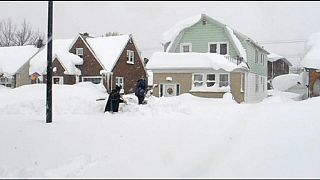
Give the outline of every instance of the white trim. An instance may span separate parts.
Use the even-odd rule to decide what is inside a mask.
[[[84,54],[84,48],[76,48],[76,55],[80,56],[78,57],[83,56],[80,58],[83,58]],[[79,53],[79,50],[82,50],[82,54]]]
[[[119,86],[119,83],[121,85],[122,89],[124,89],[124,77],[115,77],[115,81],[116,80],[115,84]],[[120,83],[117,81],[121,79],[122,81],[122,83]]]
[[[244,92],[244,88],[243,90],[244,84],[244,74],[242,73],[241,72],[240,79],[241,77],[240,82],[240,92]]]
[[[185,53],[187,52],[183,52],[183,46],[189,46],[189,52],[192,52],[192,43],[180,43],[180,53]]]
[[[133,50],[129,50],[128,48],[127,53],[127,61],[125,61],[129,64],[134,64],[135,62],[135,52]],[[132,60],[131,62],[131,57],[133,57]]]
[[[81,82],[87,82],[89,81],[84,81],[84,78],[90,79],[97,78],[101,79],[100,84],[103,80],[103,77],[101,76],[82,76],[81,78]],[[90,80],[90,82],[91,82],[91,81]]]
[[[222,42],[208,42],[208,53],[210,53],[210,45],[212,44],[216,44],[217,46],[216,53],[219,54],[220,54],[220,45],[223,44],[227,44],[227,54],[225,55],[229,55],[229,42],[225,41],[227,42],[220,41]]]
[[[57,84],[64,84],[64,80],[63,76],[52,76],[52,84],[54,84],[54,79],[57,78],[59,79],[59,83]]]
[[[192,76],[192,82],[191,89],[197,86],[194,86],[194,83],[196,82],[200,82],[198,83],[202,82],[203,83],[202,86],[203,86],[205,82],[205,78],[206,79],[204,75],[206,74],[204,73],[193,73]],[[202,81],[195,81],[194,79],[195,74],[196,75],[202,75]]]
[[[227,75],[228,77],[228,85],[226,86],[230,86],[230,73],[219,73],[218,75],[219,77],[218,78],[219,82],[218,80],[219,84],[219,87],[227,87],[225,86],[220,86],[220,81],[221,83],[220,79],[220,75]]]

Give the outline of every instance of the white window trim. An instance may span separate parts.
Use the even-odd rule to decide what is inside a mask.
[[[183,52],[183,46],[189,46],[189,52],[192,52],[192,43],[181,43],[180,46],[180,53],[185,53],[187,52]]]
[[[96,78],[100,78],[102,83],[103,79],[101,76],[82,76],[81,78],[81,82],[84,82],[84,78],[91,79]],[[86,80],[86,82],[87,82],[87,81]]]
[[[260,76],[256,74],[255,77],[255,92],[258,93],[259,91],[259,84]]]
[[[119,84],[123,87],[121,88],[124,89],[124,77],[117,77],[115,78],[116,80],[116,85],[120,85]],[[119,83],[119,79],[122,79],[122,84]]]
[[[220,73],[218,74],[219,78],[218,76],[219,83],[219,87],[226,87],[224,86],[220,86],[220,75],[228,75],[228,86],[230,86],[230,73]]]
[[[203,82],[204,85],[206,81],[204,80],[206,80],[205,73],[193,73],[192,76],[192,88],[196,88],[196,86],[194,86],[194,83],[197,82]],[[202,81],[195,81],[194,78],[195,75],[202,75]]]
[[[217,80],[216,73],[206,73],[206,82],[205,80],[206,84],[205,83],[206,87],[208,87],[207,84],[207,83],[214,82],[216,85]],[[215,75],[215,80],[208,80],[207,76],[209,75]]]
[[[63,76],[52,76],[52,84],[54,84],[54,78],[59,78],[59,84],[64,84],[64,80]]]
[[[242,72],[240,78],[241,78],[240,83],[241,83],[240,92],[244,92],[244,88],[243,90],[244,84],[244,75]]]
[[[76,48],[76,55],[82,55],[82,57],[84,53],[83,52],[84,52],[83,48]],[[82,53],[83,54],[79,54],[79,50],[82,49]]]
[[[135,62],[135,56],[134,58],[135,54],[133,50],[127,50],[127,63],[130,64],[134,64]],[[131,58],[133,54],[132,62],[131,60],[130,56]]]
[[[208,53],[210,53],[210,45],[213,44],[217,44],[217,51],[216,49],[218,55],[219,53],[220,55],[220,44],[227,44],[227,54],[225,55],[229,55],[229,42],[208,42]]]

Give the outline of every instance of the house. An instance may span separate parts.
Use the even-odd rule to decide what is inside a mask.
[[[79,34],[75,39],[63,40],[55,40],[53,43],[54,48],[53,67],[53,83],[66,84],[74,84],[80,82],[87,82],[87,81],[98,84],[101,83],[105,86],[109,93],[116,85],[121,85],[125,94],[132,93],[135,91],[136,82],[140,78],[147,78],[146,69],[131,35],[125,35],[105,37],[93,37],[86,34]],[[42,56],[39,52],[39,57],[34,57],[30,62],[30,74],[32,77],[33,83],[40,82],[46,82],[45,73],[46,75],[46,51],[45,49]]]
[[[0,47],[0,85],[3,85],[7,87],[13,88],[28,84],[28,76],[27,72],[23,71],[22,67],[26,64],[28,64],[28,60],[38,51],[38,48],[32,45],[28,45],[26,46],[18,46],[4,47]]]
[[[214,58],[218,59],[224,63],[228,63],[228,67],[230,66],[230,62],[234,64],[233,68],[226,68],[222,66],[213,67],[211,63],[201,67],[197,67],[193,62],[194,67],[183,67],[182,73],[186,73],[185,69],[192,68],[192,71],[188,71],[189,74],[185,74],[184,78],[180,80],[176,79],[182,75],[177,74],[179,70],[174,72],[168,71],[171,67],[167,67],[159,71],[153,71],[154,84],[167,84],[167,79],[162,77],[172,77],[168,79],[180,83],[180,89],[186,89],[182,92],[187,92],[206,97],[222,97],[227,90],[221,92],[221,88],[210,88],[216,81],[220,84],[226,84],[230,83],[231,91],[235,99],[239,102],[258,102],[267,96],[267,56],[269,52],[248,37],[244,35],[224,24],[204,14],[191,17],[180,22],[164,33],[162,44],[167,55],[163,54],[162,56],[167,56],[171,58],[178,58],[183,62],[190,58],[198,59],[202,62],[206,58],[210,59]],[[199,54],[193,55],[193,53],[209,53],[216,54],[216,56],[205,57],[206,55],[201,58]],[[153,92],[159,96],[164,94],[162,93],[159,85]],[[185,53],[184,57],[179,56],[171,57],[169,53]],[[216,62],[216,60],[206,60],[206,62]],[[201,86],[201,88],[194,89],[193,86]],[[149,64],[152,64],[153,59],[151,58]],[[157,69],[154,65],[152,68]],[[237,67],[241,64],[241,68]],[[187,88],[182,86],[189,86]],[[190,79],[187,81],[184,79]]]
[[[274,53],[270,52],[271,53],[267,56],[268,58],[268,89],[271,89],[272,85],[271,84],[273,78],[277,76],[285,74],[289,74],[289,66],[292,66],[292,64],[284,57]]]
[[[301,66],[304,67],[303,77],[304,83],[308,88],[307,96],[310,97],[315,97],[320,96],[320,31],[319,33],[315,33],[311,35],[306,43],[305,48],[305,53],[301,62]]]
[[[158,86],[158,90],[153,92],[154,95],[159,97],[164,96],[166,97],[179,95],[183,93],[190,93],[197,96],[215,98],[222,98],[224,93],[228,92],[232,92],[233,96],[237,102],[244,102],[244,76],[240,75],[248,71],[248,67],[245,63],[241,63],[238,65],[228,60],[222,55],[215,53],[174,53],[158,52],[153,54],[150,61],[147,66],[154,74],[154,81]]]

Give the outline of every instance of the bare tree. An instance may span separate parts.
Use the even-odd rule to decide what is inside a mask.
[[[33,45],[37,45],[38,41],[41,40],[43,41],[45,36],[44,33],[40,33],[40,31],[34,31],[31,25],[25,20],[18,26],[12,23],[11,19],[6,19],[8,20],[2,21],[0,23],[0,47],[7,46],[14,46]]]
[[[11,19],[6,20],[8,21],[4,21],[0,22],[1,26],[0,31],[0,46],[11,46],[15,45],[15,41],[16,25],[13,24],[11,20]]]
[[[108,32],[103,35],[102,36],[102,37],[115,36],[122,35],[117,32]]]

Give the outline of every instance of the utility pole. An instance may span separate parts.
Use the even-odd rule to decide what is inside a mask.
[[[47,84],[46,109],[46,123],[52,123],[52,33],[53,15],[53,1],[48,1],[48,29],[47,40],[48,38],[47,47]]]

